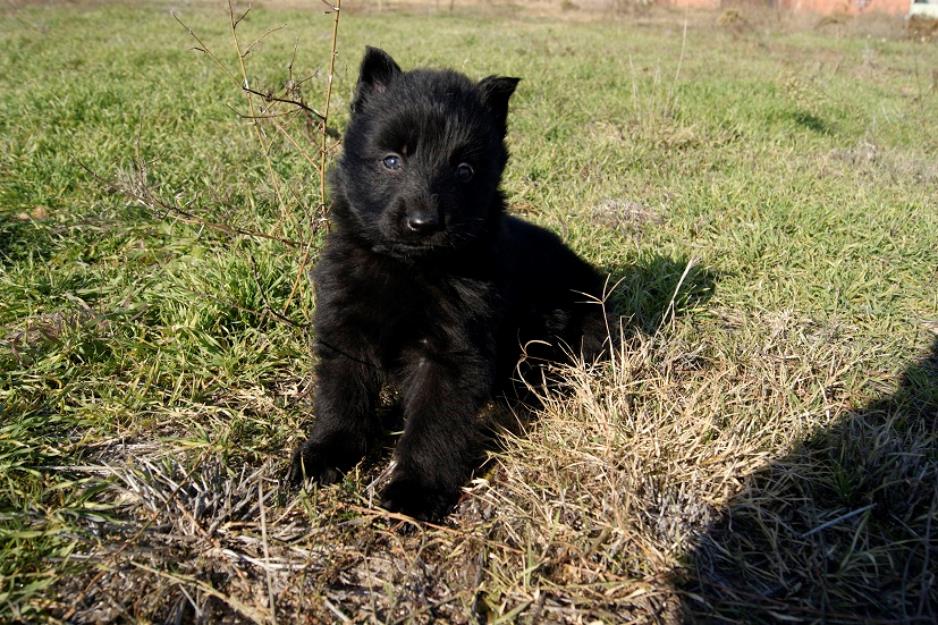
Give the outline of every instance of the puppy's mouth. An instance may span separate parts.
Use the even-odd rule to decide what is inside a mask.
[[[426,241],[418,243],[395,241],[389,241],[373,245],[372,250],[375,252],[398,258],[408,259],[429,257],[443,254],[454,249],[452,245],[445,241]]]

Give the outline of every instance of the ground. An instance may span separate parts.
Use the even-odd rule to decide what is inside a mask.
[[[237,25],[238,44],[247,56],[242,76],[226,8],[208,4],[138,4],[7,4],[0,18],[0,622],[107,622],[932,623],[938,619],[938,170],[938,46],[905,35],[901,22],[836,19],[815,23],[741,10],[690,16],[637,9],[614,14],[426,9],[342,13],[328,127],[340,134],[363,45],[385,47],[404,66],[450,66],[476,77],[497,73],[523,77],[512,103],[509,168],[504,184],[513,212],[553,229],[610,276],[609,306],[624,340],[610,364],[565,369],[568,392],[553,394],[525,433],[506,440],[445,524],[414,527],[374,506],[389,457],[372,458],[335,487],[292,492],[280,485],[292,450],[313,417],[309,317],[316,304],[305,277],[329,224],[320,205],[320,125],[315,115],[244,95],[241,84],[324,108],[334,19],[324,8],[259,6]]]

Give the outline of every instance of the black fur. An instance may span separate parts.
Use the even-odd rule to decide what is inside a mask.
[[[476,84],[457,72],[420,69],[404,73],[383,50],[366,49],[341,158],[331,177],[333,228],[314,273],[317,301],[315,320],[318,386],[315,401],[316,419],[308,440],[296,451],[292,469],[293,478],[311,477],[324,484],[335,481],[377,444],[384,430],[377,414],[379,391],[388,384],[398,390],[405,419],[404,431],[396,445],[396,467],[380,505],[425,520],[446,514],[483,454],[487,434],[479,414],[490,400],[509,394],[523,346],[529,359],[558,360],[570,349],[592,360],[601,353],[606,332],[602,307],[590,299],[602,296],[603,282],[595,270],[544,229],[506,215],[499,182],[508,157],[504,143],[509,99],[519,79],[491,76]]]

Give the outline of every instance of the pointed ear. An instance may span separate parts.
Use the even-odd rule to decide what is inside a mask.
[[[478,89],[482,102],[494,115],[502,131],[506,132],[507,126],[508,102],[521,78],[497,76],[490,76],[481,80],[478,85]]]
[[[359,109],[361,105],[371,94],[383,92],[402,71],[395,61],[384,51],[375,47],[366,46],[365,54],[362,61],[355,96],[351,106],[353,112]]]

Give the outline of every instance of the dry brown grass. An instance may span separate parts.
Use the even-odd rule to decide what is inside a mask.
[[[936,355],[909,370],[899,390],[865,407],[849,406],[844,398],[863,368],[843,340],[844,328],[822,327],[786,314],[761,319],[725,320],[725,331],[747,337],[728,352],[726,336],[692,344],[677,330],[626,339],[613,362],[594,370],[578,367],[565,370],[566,392],[546,395],[544,408],[524,435],[507,437],[490,470],[471,484],[455,514],[442,526],[411,527],[402,518],[373,507],[373,494],[386,474],[383,460],[361,467],[342,485],[293,498],[278,489],[282,462],[234,470],[210,460],[188,463],[156,441],[117,444],[99,453],[110,461],[81,470],[114,478],[101,497],[102,509],[118,506],[88,527],[100,538],[95,550],[71,557],[97,562],[94,572],[73,579],[56,595],[79,600],[48,607],[71,622],[142,620],[161,622],[393,622],[648,623],[703,622],[736,614],[741,622],[767,622],[779,614],[790,622],[812,622],[824,615],[829,623],[932,622],[937,598],[933,584],[936,458]],[[256,404],[259,418],[277,419],[277,405],[259,393],[239,400]],[[779,459],[774,450],[793,450]]]
[[[916,15],[911,17],[907,23],[907,31],[910,38],[919,40],[924,43],[938,39],[938,19],[920,16]]]

